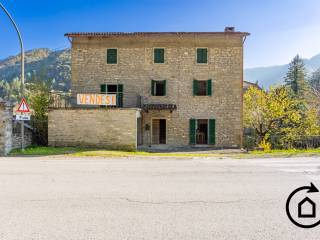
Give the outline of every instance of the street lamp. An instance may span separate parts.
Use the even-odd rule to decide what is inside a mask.
[[[5,13],[7,15],[14,27],[18,36],[20,42],[21,56],[21,92],[23,98],[24,96],[24,47],[22,39],[21,34],[17,26],[17,25],[11,15],[0,1],[0,6]],[[24,149],[24,121],[21,121],[21,147],[23,151]]]

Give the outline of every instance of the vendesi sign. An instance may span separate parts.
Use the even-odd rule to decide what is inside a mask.
[[[112,106],[116,106],[116,94],[89,94],[83,93],[85,94],[77,94],[77,104],[80,105],[95,105]]]

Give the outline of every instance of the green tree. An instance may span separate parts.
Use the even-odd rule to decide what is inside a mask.
[[[273,147],[288,148],[292,147],[292,143],[296,141],[303,136],[319,135],[320,130],[316,113],[314,109],[308,109],[303,100],[296,98],[289,88],[283,87],[273,88],[268,92],[252,87],[250,87],[244,95],[244,123],[245,127],[254,129],[259,137],[259,141],[272,141]]]
[[[46,80],[42,78],[41,74],[38,75],[34,72],[30,80],[27,85],[27,97],[32,110],[32,119],[31,123],[34,128],[35,132],[34,137],[34,142],[41,145],[47,145],[48,137],[48,109],[51,101],[50,98],[49,93],[51,85],[51,82]]]
[[[309,82],[310,86],[320,92],[320,68],[319,68],[314,72],[313,72],[309,80]]]
[[[306,71],[305,66],[303,60],[298,56],[300,55],[296,55],[293,59],[289,65],[288,71],[285,78],[285,85],[289,87],[296,96],[300,98],[304,98],[306,94],[308,86],[306,80]]]
[[[7,81],[3,80],[0,81],[0,97],[5,100],[9,100],[14,102],[18,102],[21,98],[21,83],[20,79],[17,78],[12,81],[13,82],[8,83]]]
[[[261,138],[261,139],[266,137],[266,135],[276,134],[281,131],[280,127],[292,127],[296,126],[296,122],[300,120],[300,116],[297,110],[299,101],[289,96],[289,91],[285,87],[273,88],[268,92],[252,87],[250,87],[244,96],[244,122],[246,127],[255,129],[257,133]]]
[[[320,115],[320,68],[319,68],[312,74],[309,80],[310,90],[310,97],[308,102],[315,108],[318,110],[318,114]]]

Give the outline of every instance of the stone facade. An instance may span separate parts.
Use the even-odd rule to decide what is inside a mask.
[[[100,92],[100,84],[123,84],[123,108],[140,107],[140,99],[143,104],[174,104],[178,107],[175,111],[163,110],[157,110],[143,111],[140,128],[142,135],[138,142],[143,145],[151,145],[151,131],[147,126],[152,125],[151,120],[157,118],[163,118],[167,120],[167,127],[166,142],[167,146],[179,147],[189,145],[189,119],[216,119],[216,129],[215,144],[211,147],[241,147],[243,126],[242,121],[243,54],[243,40],[247,33],[235,32],[214,33],[169,33],[105,34],[67,34],[72,40],[72,92]],[[193,96],[193,79],[202,80],[212,79],[212,96]],[[151,96],[151,80],[166,80],[167,84],[166,96]],[[200,64],[196,63],[196,49],[199,47],[208,49],[208,64]],[[165,49],[165,63],[156,65],[153,61],[153,49],[158,47]],[[118,48],[118,63],[113,65],[107,64],[106,59],[107,48]],[[92,126],[91,131],[96,132],[98,126]],[[123,118],[119,115],[119,121]]]
[[[21,123],[17,121],[16,120],[13,124],[12,139],[12,149],[22,148],[21,147],[21,142],[22,138],[21,133]],[[33,131],[32,127],[25,122],[24,125],[25,126],[24,133],[24,143],[25,147],[30,146],[32,143],[32,139]]]
[[[0,102],[0,155],[6,155],[11,151],[13,142],[12,137],[12,132],[13,128],[12,125],[13,111],[13,107],[11,103],[7,102]]]
[[[59,146],[88,147],[133,150],[137,148],[137,119],[139,116],[140,111],[137,109],[51,109],[49,112],[49,125],[48,140],[50,146]]]

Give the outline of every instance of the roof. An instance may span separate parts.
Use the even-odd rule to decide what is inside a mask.
[[[180,35],[178,36],[185,35],[234,35],[247,36],[251,34],[247,32],[72,32],[70,33],[66,33],[65,36],[68,37],[99,37],[120,36],[142,36],[161,35]]]
[[[243,81],[243,87],[246,91],[249,87],[253,86],[251,87],[255,87],[261,90],[262,89],[259,85],[258,82],[254,83],[247,81]]]

